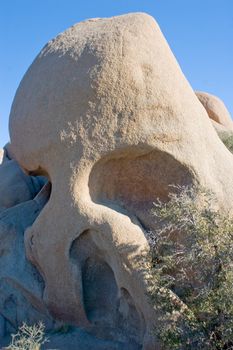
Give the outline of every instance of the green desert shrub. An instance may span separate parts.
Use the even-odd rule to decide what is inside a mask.
[[[5,349],[10,350],[40,350],[42,345],[46,342],[48,341],[44,334],[44,327],[43,323],[40,322],[40,323],[30,326],[24,323],[19,329],[17,333],[12,335],[12,339],[11,344]]]
[[[157,309],[159,317],[158,325],[155,331],[163,345],[163,349],[175,350],[198,349],[208,350],[233,349],[233,218],[227,213],[219,211],[213,195],[206,190],[188,187],[174,187],[174,192],[169,195],[169,200],[166,204],[158,200],[154,207],[153,212],[158,228],[153,232],[148,233],[148,238],[151,246],[150,263],[151,272],[148,285],[149,295],[153,304]]]
[[[227,148],[233,153],[233,133],[223,132],[219,135],[220,137],[220,138]]]

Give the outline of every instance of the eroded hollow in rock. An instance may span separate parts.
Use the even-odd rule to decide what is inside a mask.
[[[72,263],[76,265],[81,270],[82,278],[83,301],[86,314],[91,324],[90,331],[96,336],[103,339],[108,340],[118,341],[124,344],[129,344],[130,349],[141,349],[142,341],[145,330],[145,325],[143,317],[137,309],[133,300],[127,289],[119,286],[117,284],[112,263],[111,252],[104,251],[97,246],[92,236],[98,233],[88,229],[78,237],[73,243],[70,250],[70,255]]]
[[[157,198],[163,201],[167,201],[169,192],[173,191],[171,184],[178,186],[187,186],[193,184],[193,176],[187,168],[166,152],[155,150],[146,153],[135,149],[133,150],[129,149],[103,158],[95,164],[91,172],[89,180],[89,188],[91,197],[93,201],[110,207],[117,210],[126,210],[128,215],[136,216],[146,229],[152,229],[154,225],[154,219],[150,212]]]

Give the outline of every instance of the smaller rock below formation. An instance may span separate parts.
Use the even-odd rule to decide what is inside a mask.
[[[56,324],[49,314],[46,307],[43,302],[44,283],[43,279],[39,273],[31,264],[27,259],[24,246],[24,231],[33,223],[48,200],[50,193],[50,185],[44,177],[29,176],[25,174],[16,161],[12,158],[7,146],[0,150],[0,350],[4,343],[4,336],[12,332],[15,333],[22,322],[33,324],[41,320],[49,330]]]
[[[233,131],[233,123],[230,114],[222,100],[215,96],[205,92],[195,92],[199,100],[202,104],[206,110],[210,118],[213,122],[214,126],[218,133],[218,125],[220,125],[220,129],[222,126],[224,130],[220,130],[223,131],[229,130]]]
[[[14,159],[10,159],[8,152],[6,148],[0,150],[0,194],[1,192],[0,201],[0,210],[3,209],[10,208],[16,205],[33,199],[47,181],[44,177],[27,176],[22,170],[18,164]]]

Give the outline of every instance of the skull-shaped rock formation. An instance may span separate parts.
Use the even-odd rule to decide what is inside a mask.
[[[213,128],[206,112],[182,73],[157,24],[149,15],[137,13],[106,19],[96,19],[83,22],[68,29],[46,45],[31,66],[20,84],[13,103],[10,118],[11,152],[24,170],[33,175],[47,175],[52,185],[52,192],[49,200],[34,223],[25,231],[25,246],[27,257],[38,270],[44,280],[43,300],[54,319],[59,319],[83,327],[99,337],[108,340],[115,340],[131,345],[133,349],[155,349],[157,345],[150,332],[156,323],[156,312],[148,301],[144,271],[137,266],[148,245],[144,231],[153,229],[155,224],[150,213],[153,203],[157,197],[166,200],[170,184],[186,185],[199,183],[213,190],[222,206],[230,207],[233,193],[233,157],[222,143]]]

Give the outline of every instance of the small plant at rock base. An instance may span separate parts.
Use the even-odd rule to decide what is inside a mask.
[[[175,187],[175,193],[170,193],[168,203],[163,203],[158,200],[155,204],[153,212],[158,228],[155,232],[148,233],[151,245],[150,264],[151,275],[148,281],[148,289],[151,300],[158,311],[159,317],[156,333],[163,345],[163,349],[176,350],[226,350],[233,349],[233,218],[227,213],[219,212],[213,195],[204,189],[187,187]]]
[[[39,323],[32,326],[30,326],[24,323],[23,324],[19,329],[17,333],[12,335],[12,339],[11,344],[7,347],[4,349],[9,350],[40,350],[42,345],[48,341],[48,340],[49,339],[45,338],[44,331],[45,327],[44,327],[43,323],[39,322]]]

